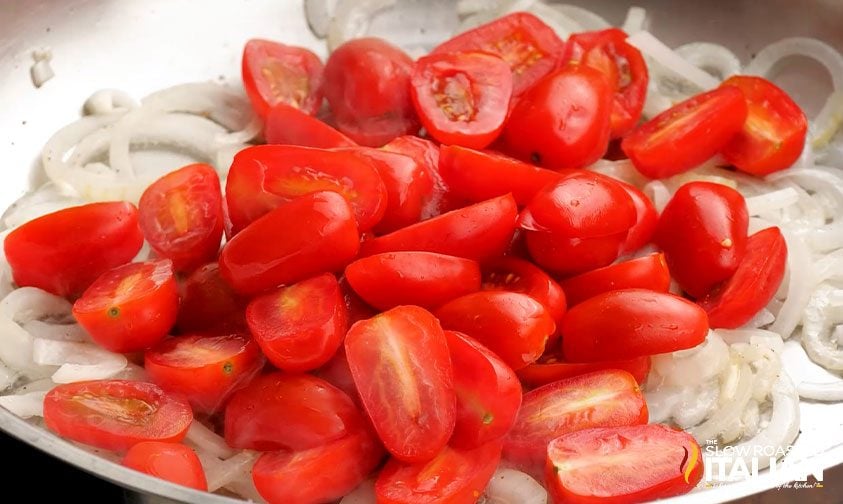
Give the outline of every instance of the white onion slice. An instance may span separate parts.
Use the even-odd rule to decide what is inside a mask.
[[[799,55],[815,59],[825,66],[831,75],[834,90],[843,90],[843,56],[835,49],[829,45],[817,39],[805,37],[792,37],[783,39],[767,46],[760,50],[746,67],[744,73],[750,75],[756,75],[769,77],[776,64],[787,57]]]
[[[0,396],[0,405],[21,418],[28,418],[36,416],[43,417],[43,404],[47,391],[36,391],[23,394],[15,395]]]
[[[531,476],[518,470],[507,468],[499,468],[492,477],[485,491],[485,504],[546,504],[548,500],[547,491]]]
[[[334,15],[328,28],[327,39],[328,51],[332,52],[346,41],[366,35],[371,21],[375,13],[393,7],[397,0],[338,0]]]
[[[734,392],[725,396],[721,393],[720,400],[720,405],[708,419],[690,430],[691,434],[700,442],[710,439],[717,439],[732,422],[739,420],[752,395],[753,374],[750,368],[746,363],[737,368],[737,380],[734,386]],[[731,388],[727,383],[721,387],[727,390]]]
[[[319,38],[325,38],[327,34],[331,20],[333,12],[336,6],[337,0],[304,0],[304,6],[307,23],[311,31]]]
[[[116,89],[103,89],[95,92],[86,100],[83,106],[84,112],[89,115],[102,115],[111,113],[118,109],[129,110],[139,107],[139,103],[135,100],[126,92]]]
[[[797,388],[798,394],[801,398],[826,402],[834,402],[843,401],[843,380],[836,380],[838,381],[824,383],[810,382],[803,382],[799,384]]]
[[[676,76],[685,80],[702,90],[706,90],[719,86],[719,81],[706,72],[691,64],[647,31],[641,31],[628,37],[627,42],[636,47],[643,53],[652,58]]]
[[[787,277],[788,285],[786,298],[781,308],[776,315],[776,319],[768,329],[779,334],[785,339],[789,338],[799,323],[801,316],[811,297],[811,289],[814,283],[810,269],[806,270],[806,265],[811,265],[812,261],[810,253],[802,240],[788,230],[783,228],[782,233],[785,239],[788,251],[787,258]]]
[[[647,30],[649,22],[646,9],[636,6],[631,6],[628,11],[621,29],[629,35],[631,35],[643,30]]]
[[[676,53],[690,63],[697,67],[706,71],[713,70],[714,77],[721,79],[725,79],[731,76],[741,73],[741,65],[740,61],[734,53],[724,46],[717,44],[705,42],[696,42],[683,45],[675,49]]]
[[[45,60],[38,60],[33,63],[30,69],[32,82],[35,87],[39,88],[55,76],[55,74],[50,64],[49,60],[43,59]]]
[[[820,149],[827,146],[843,123],[843,89],[838,89],[833,91],[811,125],[811,146],[815,149]]]
[[[0,315],[20,324],[30,321],[50,318],[57,319],[66,319],[71,316],[72,304],[65,299],[35,287],[21,287],[10,293],[0,301]]]
[[[33,361],[40,365],[60,365],[59,369],[52,375],[52,380],[56,383],[71,383],[81,381],[105,379],[114,376],[125,368],[128,362],[125,356],[109,352],[94,344],[41,339],[36,338],[33,343]]]
[[[671,387],[685,387],[708,381],[716,377],[729,366],[729,348],[716,332],[710,331],[704,343],[688,350],[666,354],[652,356],[652,365],[654,370],[664,377],[664,385]]]
[[[228,446],[223,438],[195,419],[191,424],[186,436],[185,440],[194,447],[220,459],[227,459],[231,457],[236,453],[235,450]]]
[[[782,209],[797,203],[799,200],[799,194],[792,188],[788,187],[782,189],[751,197],[746,198],[747,209],[750,216],[757,216],[766,213]]]
[[[647,197],[652,201],[657,212],[661,213],[671,198],[670,192],[665,184],[659,180],[653,180],[644,185],[642,190]]]
[[[90,342],[91,338],[87,331],[78,324],[59,324],[49,323],[38,320],[31,320],[22,324],[22,328],[35,338],[51,340],[78,342]]]
[[[375,484],[374,480],[369,479],[360,484],[357,488],[340,500],[339,504],[376,504],[376,497],[374,485]]]
[[[251,469],[259,454],[252,451],[245,450],[223,461],[216,460],[218,462],[205,467],[208,491],[213,492],[242,477],[250,475]]]
[[[18,380],[19,374],[1,362],[0,363],[0,391],[4,391],[12,386]]]

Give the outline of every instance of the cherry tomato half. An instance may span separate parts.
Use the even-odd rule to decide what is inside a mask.
[[[643,384],[646,380],[651,367],[651,360],[650,356],[637,357],[629,360],[588,363],[576,363],[566,362],[554,356],[544,355],[536,362],[518,370],[517,375],[526,387],[539,387],[560,380],[604,370],[613,369],[622,370],[631,374],[638,384]]]
[[[208,490],[205,473],[197,454],[190,448],[182,444],[153,441],[137,443],[129,449],[120,463],[124,466],[170,482],[204,491]]]
[[[667,293],[670,286],[670,273],[664,256],[662,252],[610,265],[569,278],[560,282],[571,307],[599,294],[615,290],[637,288]]]
[[[255,111],[261,116],[265,116],[269,108],[281,103],[292,106],[312,115],[319,110],[322,100],[323,66],[318,56],[306,49],[265,40],[253,39],[246,43],[242,58],[242,77],[245,89]]]
[[[283,103],[279,103],[269,109],[264,126],[264,136],[268,144],[293,145],[325,149],[341,147],[355,147],[356,143],[323,121],[296,108]]]
[[[143,441],[179,442],[183,439],[193,419],[192,410],[187,402],[167,394],[159,387],[151,383],[117,380],[101,380],[58,385],[48,392],[44,400],[44,420],[48,428],[62,437],[103,449],[122,452]]]
[[[357,405],[362,406],[358,392],[352,376],[345,351],[344,346],[340,347],[331,359],[323,366],[314,372],[315,376],[323,379],[332,385],[346,393]]]
[[[237,295],[220,274],[219,265],[216,261],[199,267],[185,279],[181,289],[181,303],[176,324],[181,333],[206,333],[223,334],[235,332],[246,328],[245,311],[247,300]]]
[[[630,228],[625,241],[621,249],[621,254],[626,254],[634,252],[650,242],[656,230],[659,216],[651,200],[639,189],[629,184],[622,181],[618,181],[619,185],[625,190],[632,200],[636,210],[636,223]]]

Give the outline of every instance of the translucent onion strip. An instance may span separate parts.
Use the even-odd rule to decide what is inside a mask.
[[[696,42],[683,45],[675,49],[676,53],[687,61],[695,66],[708,72],[713,70],[712,74],[719,79],[724,79],[737,74],[741,73],[741,65],[740,61],[734,53],[723,45],[706,42]]]
[[[702,90],[711,89],[719,85],[719,81],[706,72],[687,61],[647,31],[641,31],[630,36],[627,41],[648,56],[652,58],[677,77],[682,78]]]

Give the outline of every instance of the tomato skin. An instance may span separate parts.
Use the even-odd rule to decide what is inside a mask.
[[[308,114],[313,115],[319,110],[322,100],[323,66],[318,56],[305,48],[290,46],[266,40],[252,39],[247,42],[244,48],[242,59],[242,77],[245,90],[256,113],[261,117],[265,117],[269,108],[281,103],[297,108]]]
[[[733,76],[720,85],[737,87],[747,100],[748,115],[741,131],[723,148],[722,153],[726,160],[739,170],[756,175],[765,175],[790,167],[799,157],[803,150],[807,133],[808,123],[803,111],[784,91],[771,82],[760,77],[748,76]]]
[[[694,347],[704,342],[709,328],[708,319],[704,311],[692,302],[674,295],[639,289],[626,289],[607,292],[590,298],[571,308],[566,315],[561,328],[564,356],[572,362],[595,362],[630,359],[639,356],[666,353]]]
[[[129,202],[104,202],[87,204],[58,211],[32,220],[11,231],[4,240],[4,251],[12,271],[13,279],[18,286],[34,286],[63,297],[74,297],[80,294],[101,274],[132,259],[140,249],[143,242],[143,236],[138,225],[137,209]]]
[[[74,304],[72,310],[74,317],[88,332],[96,343],[110,351],[124,353],[144,350],[152,346],[165,337],[175,323],[179,305],[179,296],[171,261],[162,260],[142,263],[129,263],[106,272],[93,283]]]
[[[143,193],[138,203],[139,223],[145,237],[158,256],[172,260],[175,271],[191,271],[201,265],[216,258],[218,252],[223,231],[223,221],[222,198],[218,176],[214,168],[206,164],[191,164],[169,173],[155,181]]]
[[[306,374],[290,375],[279,372],[274,372],[257,377],[245,387],[235,392],[225,408],[225,442],[233,448],[265,451],[280,450],[307,450],[342,438],[361,429],[365,424],[353,401],[343,392],[321,379]]]
[[[517,420],[504,441],[504,457],[509,461],[533,470],[544,465],[548,443],[559,436],[584,429],[646,424],[648,420],[647,405],[634,377],[625,371],[610,369],[564,379],[540,387],[524,394]]]
[[[343,147],[355,147],[356,143],[323,121],[305,112],[284,103],[279,103],[268,110],[264,130],[264,136],[268,144],[293,145],[325,149]]]
[[[138,443],[129,449],[120,463],[124,466],[180,485],[204,491],[208,491],[207,482],[204,470],[198,457],[192,449],[183,444],[152,441]]]
[[[514,233],[517,214],[516,203],[510,194],[459,209],[407,227],[363,243],[361,247],[361,257],[385,252],[406,251],[427,251],[467,258],[482,262],[494,259],[503,255]]]
[[[634,252],[650,242],[656,232],[659,216],[653,203],[642,191],[628,183],[618,181],[619,185],[625,190],[632,201],[636,211],[636,223],[630,228],[625,241],[621,249],[621,254],[626,254]]]
[[[519,205],[525,205],[545,186],[560,179],[561,175],[557,172],[540,168],[506,156],[490,152],[478,151],[455,145],[440,147],[440,162],[439,169],[442,177],[454,195],[472,202],[477,202],[511,193]]]
[[[387,199],[386,187],[372,162],[346,152],[285,145],[261,145],[245,148],[235,155],[226,183],[226,201],[233,234],[237,233],[250,223],[282,204],[301,196],[321,191],[333,191],[343,195],[351,205],[360,230],[368,230],[380,221],[386,211]]]
[[[245,314],[246,300],[235,293],[221,276],[218,263],[214,261],[198,268],[187,277],[181,286],[181,302],[176,325],[181,333],[189,333],[193,332],[221,334],[235,332],[246,328]]]
[[[251,299],[247,308],[246,316],[250,331],[263,352],[274,366],[291,373],[310,371],[328,362],[340,346],[348,327],[348,311],[338,283],[333,274],[326,273]]]
[[[456,401],[453,380],[453,371],[445,335],[435,317],[423,308],[412,306],[400,306],[353,325],[346,336],[345,348],[349,366],[364,407],[386,449],[396,458],[410,463],[429,461],[445,446],[454,429]]]
[[[332,52],[326,63],[324,93],[336,118],[339,130],[361,145],[378,147],[401,135],[412,134],[419,130],[410,95],[410,79],[413,69],[413,61],[407,54],[382,39],[372,38],[360,38],[346,42]]]
[[[480,267],[477,262],[469,259],[428,252],[417,252],[407,251],[378,254],[353,261],[345,270],[346,277],[354,290],[369,304],[381,310],[387,310],[399,305],[414,305],[430,308],[434,308],[462,295],[480,290],[481,278]]]
[[[704,296],[716,286],[733,275],[745,253],[749,218],[745,200],[738,191],[720,184],[708,182],[690,182],[679,188],[662,212],[654,239],[655,243],[663,250],[672,276],[687,293],[696,298]]]
[[[690,170],[709,159],[726,146],[741,129],[747,116],[747,105],[742,93],[732,86],[725,86],[692,97],[663,112],[638,127],[624,138],[621,145],[624,152],[643,175],[655,179],[664,178]]]
[[[566,434],[550,442],[547,448],[546,481],[552,503],[606,504],[648,502],[689,492],[698,484],[704,472],[701,450],[695,439],[689,433],[659,424],[620,427],[594,428]]]
[[[771,227],[758,232],[750,236],[747,241],[746,252],[736,271],[732,277],[701,300],[700,304],[707,313],[712,328],[737,328],[747,323],[773,298],[783,278],[787,259],[787,245],[778,227]]]
[[[444,328],[461,332],[475,339],[492,351],[514,370],[522,368],[538,359],[545,349],[546,342],[555,329],[555,323],[546,308],[532,297],[522,293],[501,291],[480,291],[453,300],[437,309],[435,313]]]
[[[258,346],[247,334],[230,334],[228,335],[185,335],[166,339],[144,354],[144,367],[151,380],[167,392],[186,398],[195,410],[206,413],[213,413],[221,407],[234,391],[246,385],[264,366],[264,358]]]
[[[522,398],[521,384],[513,371],[497,356],[474,339],[455,331],[445,331],[454,371],[454,384],[457,397],[456,422],[454,432],[450,442],[450,446],[467,449],[475,448],[502,437],[509,431],[515,420]]]
[[[643,356],[621,361],[612,361],[589,363],[573,363],[560,360],[555,357],[543,357],[536,362],[518,370],[517,375],[526,387],[539,387],[560,380],[604,370],[614,369],[626,371],[631,374],[639,385],[643,384],[646,380],[651,367],[651,356]]]
[[[419,118],[426,131],[438,141],[444,144],[453,144],[478,149],[485,148],[495,140],[503,129],[508,113],[509,104],[512,93],[512,74],[508,64],[496,55],[478,52],[436,53],[420,58],[416,63],[411,79],[411,96]]]
[[[331,359],[323,366],[314,372],[314,375],[326,381],[332,385],[346,393],[358,406],[362,406],[358,392],[350,369],[345,351],[344,346],[340,347]]]
[[[610,120],[612,91],[603,75],[598,71],[582,65],[565,67],[544,77],[523,95],[514,106],[501,138],[504,151],[517,158],[550,169],[580,168],[590,165],[601,157],[607,150],[610,134]]]
[[[285,203],[253,223],[226,243],[220,256],[220,271],[224,279],[239,293],[245,295],[259,293],[277,286],[293,283],[321,273],[341,269],[356,256],[359,248],[359,235],[351,208],[343,197],[337,193],[325,191],[306,195],[290,202]],[[284,236],[277,235],[279,228],[285,230]]]
[[[477,51],[487,52],[496,55],[509,64],[513,78],[513,96],[519,96],[530,88],[540,79],[555,69],[565,47],[564,42],[556,35],[555,31],[534,15],[524,12],[516,12],[496,19],[490,22],[458,35],[434,48],[431,54]]]
[[[257,461],[252,470],[252,476],[255,486],[262,497],[272,504],[318,504],[335,501],[354,490],[377,466],[383,458],[384,450],[373,436],[364,429],[340,439],[310,449],[292,452],[282,451],[264,453]]]
[[[447,446],[432,460],[420,463],[406,464],[392,458],[378,476],[375,486],[377,503],[389,504],[474,504],[487,486],[500,461],[501,447],[500,442],[494,441],[473,449],[460,449]]]
[[[183,439],[193,419],[193,413],[187,402],[167,394],[159,387],[150,383],[119,380],[98,380],[58,385],[48,392],[44,400],[44,420],[47,427],[61,437],[107,450],[122,452],[143,441],[179,442]]]
[[[561,283],[571,306],[578,304],[596,295],[615,290],[635,288],[667,293],[670,286],[670,273],[663,253],[657,253],[637,258],[603,267],[563,280]]]

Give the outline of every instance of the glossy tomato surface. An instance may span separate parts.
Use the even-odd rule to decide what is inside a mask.
[[[261,116],[265,116],[269,108],[281,103],[292,106],[312,115],[318,111],[322,100],[323,66],[318,56],[305,48],[290,46],[267,40],[253,39],[246,43],[242,58],[242,77],[245,89],[255,111]]]
[[[653,203],[642,191],[628,183],[618,181],[619,185],[624,189],[632,200],[636,210],[636,222],[629,230],[625,241],[621,249],[621,254],[633,253],[650,242],[656,231],[659,215]]]
[[[615,290],[637,288],[666,293],[669,291],[671,276],[664,256],[661,252],[626,261],[620,262],[565,279],[561,283],[571,306],[578,304],[596,295]]]
[[[183,282],[180,289],[181,301],[176,324],[180,332],[185,333],[196,332],[221,334],[235,332],[246,328],[245,311],[247,300],[236,293],[221,276],[218,263],[215,261],[199,267],[190,274]]]
[[[357,146],[355,142],[318,118],[285,103],[279,103],[269,109],[264,126],[264,136],[267,144],[292,145],[327,149],[332,148]]]
[[[205,472],[197,455],[192,449],[183,444],[154,441],[149,441],[136,444],[129,449],[120,463],[124,466],[177,484],[204,491],[208,490]]]
[[[544,355],[536,362],[518,370],[517,375],[525,386],[533,388],[542,386],[560,380],[604,370],[622,370],[630,373],[639,385],[645,382],[651,367],[651,356],[636,357],[628,360],[585,363],[576,363],[566,362],[555,355]]]

